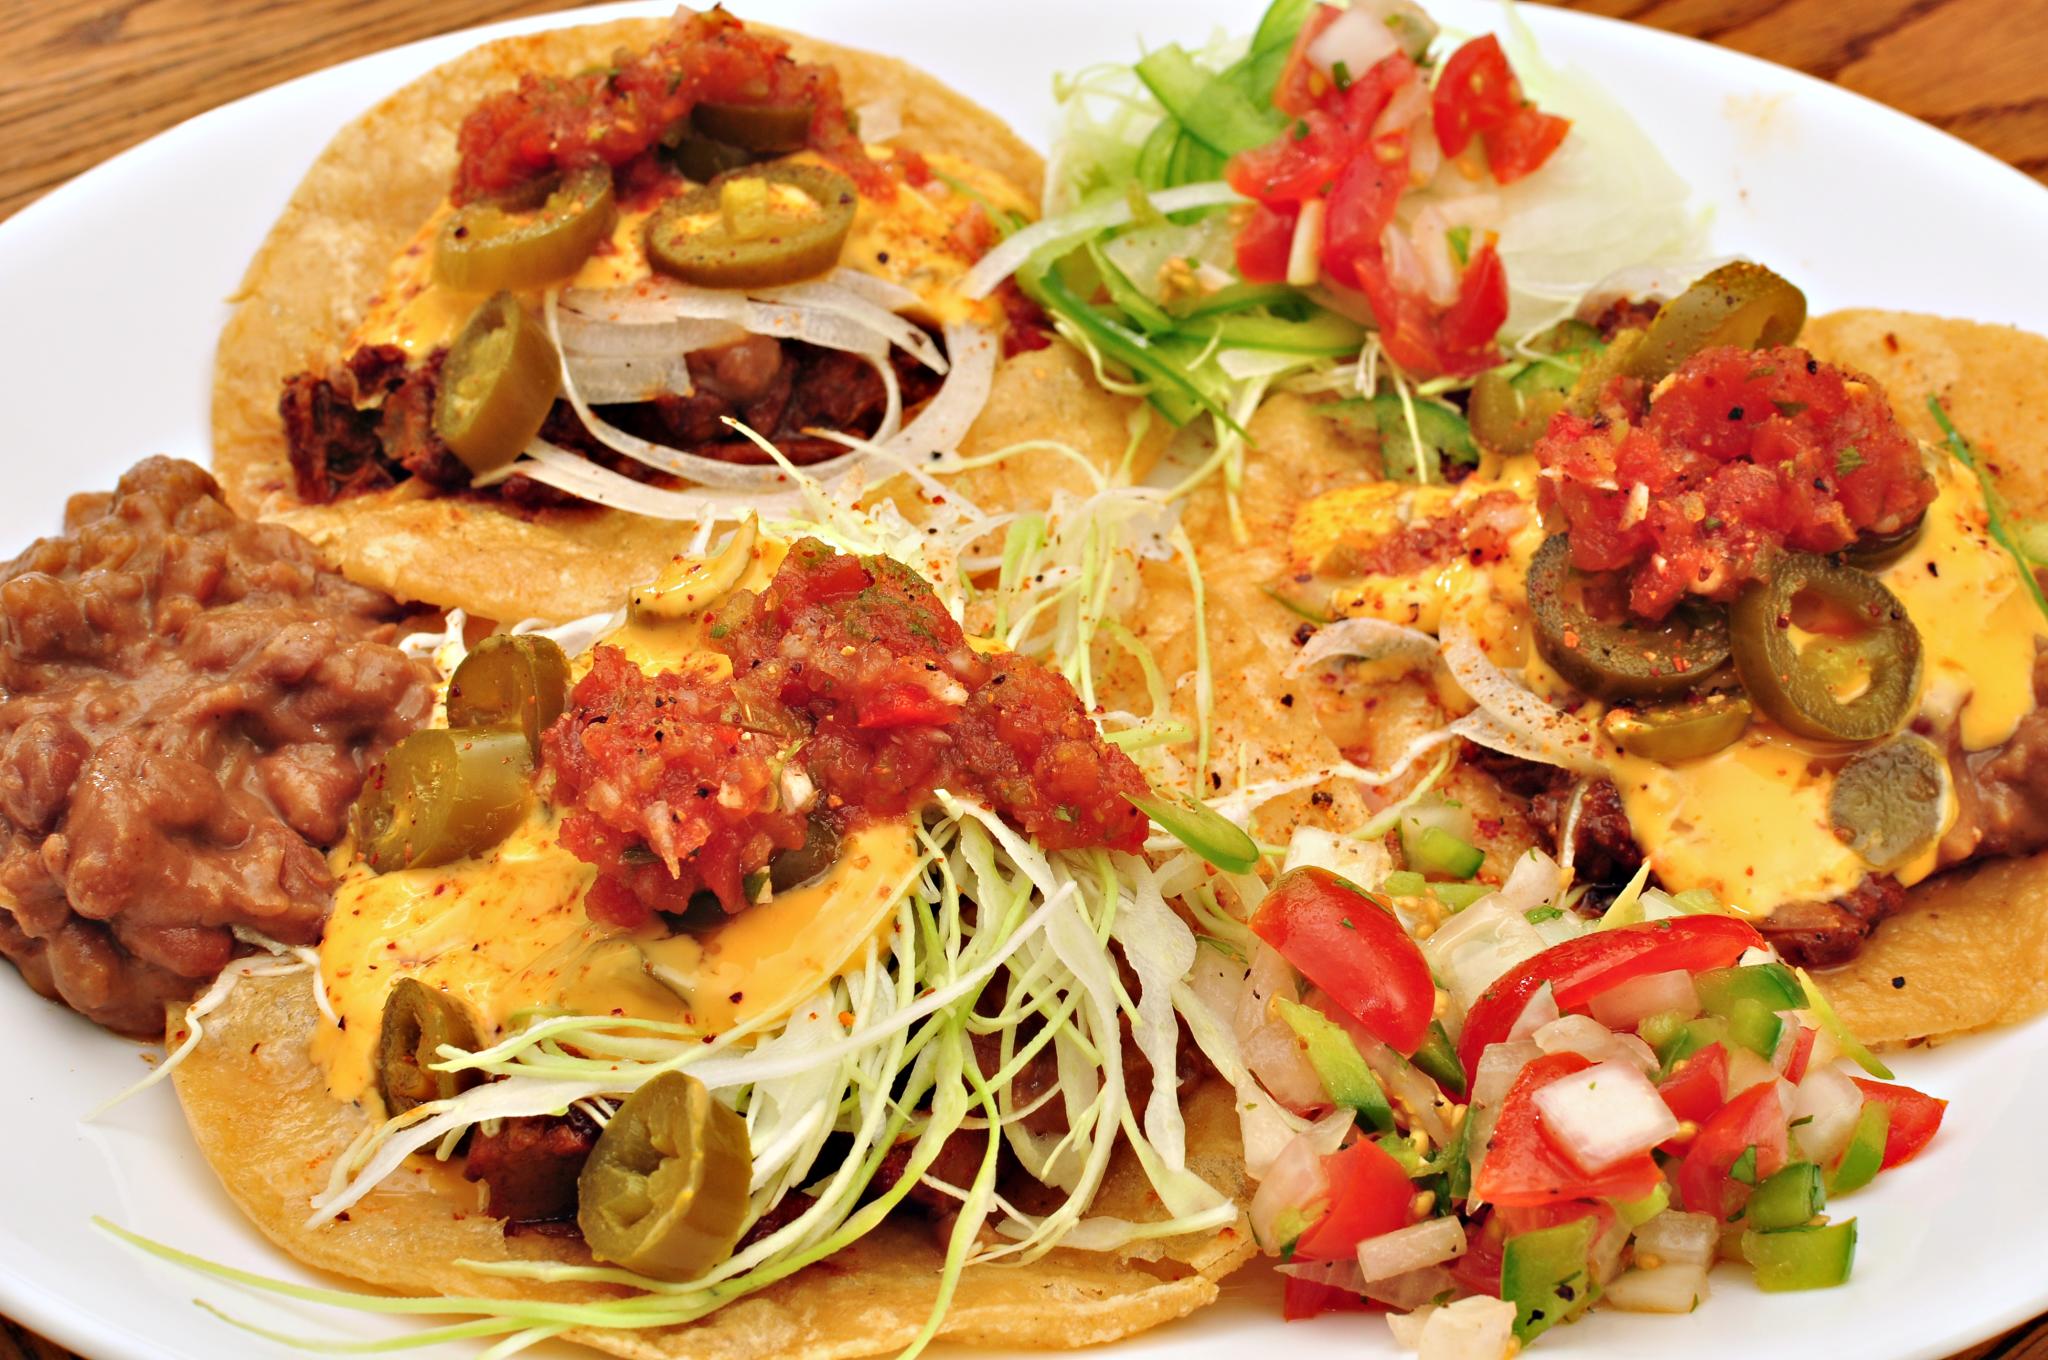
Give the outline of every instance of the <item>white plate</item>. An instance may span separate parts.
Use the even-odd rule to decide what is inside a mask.
[[[214,341],[243,268],[304,168],[335,129],[392,88],[485,37],[561,23],[562,15],[439,39],[350,63],[211,112],[120,156],[0,225],[8,491],[0,509],[0,552],[54,528],[68,492],[106,487],[137,457],[158,450],[207,461],[206,398]],[[1861,304],[1922,309],[2048,331],[2048,290],[2026,286],[2048,232],[2048,193],[2016,172],[1927,127],[1851,94],[1723,50],[1577,14],[1526,9],[1551,58],[1599,75],[1716,210],[1715,248],[1765,259],[1805,286],[1817,310]],[[99,1032],[0,978],[8,1108],[0,1162],[0,1310],[99,1360],[300,1354],[236,1331],[192,1305],[196,1294],[248,1319],[308,1335],[394,1335],[398,1327],[306,1305],[284,1304],[142,1259],[89,1226],[93,1213],[226,1263],[308,1280],[241,1222],[191,1148],[169,1092],[160,1089],[88,1127],[78,1117],[144,1071],[141,1050]],[[2048,1164],[2038,1146],[2048,1115],[2048,1026],[2039,1024],[1899,1059],[1901,1078],[1953,1100],[1950,1122],[1924,1157],[1841,1206],[1863,1224],[1855,1280],[1834,1292],[1763,1297],[1732,1267],[1716,1273],[1714,1299],[1686,1320],[1603,1314],[1542,1339],[1541,1356],[1687,1360],[1941,1357],[2048,1308]],[[1248,29],[1258,0],[1036,0],[999,6],[920,0],[741,0],[744,14],[901,55],[948,79],[1042,143],[1051,116],[1050,73],[1096,60],[1132,60],[1140,41],[1203,40],[1215,25]],[[1342,1316],[1280,1330],[1273,1279],[1254,1270],[1230,1285],[1226,1304],[1123,1347],[1120,1354],[1225,1357],[1283,1344],[1311,1354],[1393,1354],[1379,1320]],[[1431,6],[1466,30],[1493,26],[1499,11],[1465,0]]]

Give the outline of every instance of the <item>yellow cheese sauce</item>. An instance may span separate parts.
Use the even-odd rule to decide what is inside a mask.
[[[341,1025],[318,1030],[312,1047],[336,1099],[361,1100],[374,1086],[375,1051],[385,998],[400,977],[413,977],[460,1000],[490,1043],[523,1010],[546,1006],[584,1015],[628,1015],[680,1023],[713,1035],[745,1023],[777,1020],[839,973],[864,965],[871,943],[884,944],[922,858],[906,819],[878,822],[846,837],[832,870],[811,884],[776,894],[703,935],[669,935],[660,923],[626,934],[590,922],[583,903],[597,871],[558,844],[558,816],[538,805],[512,835],[485,854],[444,866],[373,874],[346,844],[335,851],[336,901],[320,948],[321,978]],[[786,555],[787,545],[764,536],[745,546],[742,557],[701,563],[680,556],[647,593],[667,584],[677,616],[668,620],[637,612],[603,640],[650,672],[701,668],[714,679],[729,674],[730,660],[705,646],[709,617],[690,594],[701,582],[721,596],[731,589],[763,590]],[[572,659],[572,674],[588,671],[588,654]]]
[[[1757,916],[1791,901],[1832,899],[1856,888],[1870,868],[1836,836],[1828,807],[1837,771],[1851,751],[1809,748],[1760,718],[1739,742],[1713,755],[1671,766],[1631,756],[1603,741],[1603,760],[1618,785],[1631,829],[1662,883],[1674,890],[1703,888]],[[2048,640],[2048,625],[2025,589],[2012,558],[1989,537],[1984,503],[1973,477],[1947,457],[1933,457],[1938,492],[1919,539],[1879,577],[1903,602],[1923,641],[1924,668],[1917,714],[1939,746],[1953,735],[1964,749],[1981,750],[2008,739],[2035,705],[2033,679],[2036,648]],[[1507,667],[1527,652],[1527,683],[1551,702],[1569,702],[1571,690],[1527,648],[1524,576],[1543,533],[1531,518],[1507,560],[1479,567],[1459,559],[1410,576],[1372,576],[1339,581],[1328,595],[1328,613],[1336,617],[1369,616],[1434,632],[1448,614],[1459,615],[1492,644],[1490,654]],[[1498,481],[1473,476],[1456,488],[1373,483],[1326,494],[1301,507],[1290,534],[1292,565],[1300,575],[1325,576],[1349,548],[1363,548],[1419,518],[1439,516],[1463,500],[1506,485],[1533,500],[1533,468],[1513,459]],[[1937,847],[1893,872],[1909,886],[1937,868]],[[1951,789],[1940,814],[1944,832],[1958,814]],[[1580,716],[1598,722],[1599,705],[1583,705]]]
[[[555,818],[538,810],[512,836],[485,855],[437,868],[371,874],[361,863],[341,867],[335,907],[320,950],[321,978],[342,1026],[322,1026],[312,1047],[336,1099],[357,1101],[374,1086],[375,1051],[385,997],[400,977],[411,976],[462,1001],[491,1042],[520,1010],[547,1005],[586,1015],[623,1015],[672,1021],[715,1034],[745,1022],[779,1018],[837,974],[865,963],[868,943],[884,939],[920,860],[907,823],[880,823],[849,836],[832,871],[816,882],[757,904],[706,935],[666,937],[659,926],[623,935],[589,921],[583,900],[596,871],[558,845]]]
[[[942,324],[990,315],[993,304],[971,302],[956,292],[958,282],[974,262],[954,240],[955,230],[980,200],[996,211],[1030,215],[1030,205],[1002,177],[958,157],[933,152],[925,157],[937,177],[922,189],[902,184],[889,202],[861,196],[839,265],[894,282],[917,292],[929,320]],[[444,201],[397,257],[347,347],[393,344],[418,359],[449,343],[484,297],[439,286],[432,281],[435,240],[454,206]],[[563,287],[599,291],[626,288],[654,277],[645,252],[644,227],[654,208],[620,212],[612,236]],[[870,157],[886,161],[893,154],[887,147],[870,147]],[[826,163],[808,152],[792,159]]]

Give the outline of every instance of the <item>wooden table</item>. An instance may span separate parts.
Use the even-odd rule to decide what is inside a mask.
[[[361,54],[480,22],[563,7],[546,0],[101,0],[14,0],[0,11],[0,133],[8,150],[0,160],[0,219],[112,154],[218,103]],[[1905,110],[2048,182],[2048,0],[1565,0],[1571,6],[1692,35],[1804,70]],[[1957,1360],[2048,1360],[2047,1317]],[[64,1353],[0,1319],[0,1360],[61,1360]]]

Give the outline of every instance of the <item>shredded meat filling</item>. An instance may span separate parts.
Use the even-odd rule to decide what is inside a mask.
[[[365,769],[432,711],[431,674],[391,645],[396,610],[389,598],[343,580],[292,530],[237,519],[206,472],[189,463],[154,457],[127,473],[114,494],[73,497],[62,536],[40,540],[0,572],[0,949],[38,990],[112,1028],[145,1036],[161,1033],[164,1003],[188,998],[237,951],[236,926],[294,944],[316,943],[329,905],[331,881],[320,847],[337,841]]]

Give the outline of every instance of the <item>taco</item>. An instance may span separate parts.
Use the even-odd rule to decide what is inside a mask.
[[[196,1140],[235,1202],[278,1244],[301,1260],[477,1318],[478,1332],[561,1334],[623,1355],[838,1356],[900,1348],[934,1334],[970,1342],[1081,1345],[1126,1335],[1199,1308],[1250,1250],[1236,1102],[1208,1052],[1231,1064],[1227,1028],[1180,986],[1196,940],[1182,900],[1207,881],[1200,860],[1171,846],[1147,859],[1146,777],[1085,715],[1072,685],[1046,664],[961,632],[962,578],[940,570],[939,591],[897,560],[762,534],[748,521],[712,559],[678,561],[620,615],[555,633],[500,634],[466,653],[457,630],[439,642],[447,720],[394,747],[359,802],[316,972],[238,981],[173,1076]],[[858,522],[914,546],[920,533],[884,505]],[[200,1022],[173,1009],[174,1044]]]
[[[218,350],[212,412],[217,473],[237,510],[292,523],[351,577],[400,597],[501,618],[567,619],[607,608],[674,551],[676,526],[794,501],[789,481],[733,419],[827,480],[871,459],[944,470],[1005,373],[999,352],[1043,345],[1026,306],[961,298],[953,286],[983,250],[1037,201],[1041,162],[994,117],[905,63],[748,25],[719,10],[550,31],[491,43],[423,76],[346,127],[316,161],[251,265]]]
[[[1468,399],[1478,467],[1447,486],[1306,479],[1299,468],[1261,467],[1249,485],[1281,488],[1273,527],[1289,544],[1271,577],[1277,593],[1329,622],[1300,656],[1327,729],[1360,767],[1397,773],[1385,796],[1417,795],[1401,826],[1402,869],[1441,876],[1419,840],[1431,825],[1474,853],[1467,880],[1498,885],[1531,846],[1572,869],[1582,912],[1597,915],[1619,899],[1635,915],[1646,882],[1654,917],[1669,894],[1744,912],[1790,963],[1812,968],[1854,1030],[1880,1043],[1926,1039],[2022,1018],[2045,1004],[2031,960],[2042,950],[2038,852],[2048,835],[2031,755],[2045,730],[2036,686],[2048,620],[2013,537],[2041,508],[2032,469],[2045,442],[2036,411],[2007,397],[2042,341],[2003,328],[1893,314],[1847,313],[1800,327],[1804,300],[1767,270],[1734,265],[1658,309],[1630,303],[1595,309],[1533,341],[1538,355],[1483,376]],[[1656,363],[1642,355],[1703,315],[1783,306],[1755,349],[1690,345]],[[1381,437],[1292,398],[1268,404],[1275,422],[1299,406],[1318,444],[1369,459]],[[1675,472],[1668,453],[1710,447],[1716,460]],[[1291,632],[1300,621],[1270,606],[1264,626]],[[1456,754],[1430,781],[1423,776],[1445,740]],[[1790,603],[1759,614],[1756,601],[1775,589]]]

